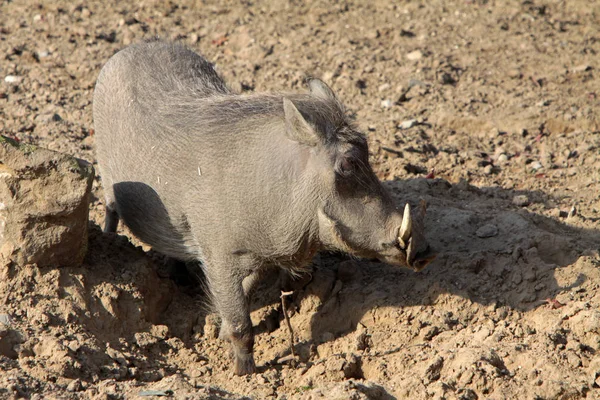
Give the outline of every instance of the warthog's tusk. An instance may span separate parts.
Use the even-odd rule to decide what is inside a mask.
[[[399,237],[398,237],[401,247],[406,248],[407,242],[411,235],[412,227],[411,212],[409,204],[407,203],[404,210],[403,218],[401,226],[399,232]]]

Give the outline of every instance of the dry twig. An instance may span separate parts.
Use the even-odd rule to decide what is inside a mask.
[[[290,345],[291,353],[295,361],[297,358],[297,356],[294,349],[294,342],[295,344],[294,334],[290,321],[288,314],[287,309],[285,302],[285,297],[289,296],[293,294],[293,291],[286,292],[282,291],[281,292],[281,297],[280,295],[281,300],[282,308],[286,322],[287,325],[290,333]]]

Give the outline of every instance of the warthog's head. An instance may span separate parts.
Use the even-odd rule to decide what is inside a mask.
[[[412,212],[408,204],[402,209],[398,209],[392,198],[375,175],[369,163],[368,145],[364,135],[357,131],[345,113],[343,107],[328,86],[320,80],[314,79],[309,81],[310,95],[283,99],[287,132],[300,142],[309,146],[310,150],[307,167],[312,169],[320,204],[318,214],[320,240],[326,247],[344,251],[360,257],[375,258],[390,264],[404,266],[420,271],[435,257],[423,233],[423,221],[425,214],[424,201],[416,212]]]

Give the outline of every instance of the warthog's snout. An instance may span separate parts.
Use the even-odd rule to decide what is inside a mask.
[[[396,237],[393,246],[382,244],[383,250],[379,252],[378,258],[382,261],[390,264],[408,267],[416,271],[420,271],[436,258],[436,254],[431,247],[425,238],[423,229],[426,210],[426,203],[422,201],[418,213],[413,213],[409,204],[405,205],[403,215],[396,214],[391,218],[400,224],[394,231]]]
[[[435,259],[436,255],[426,240],[423,234],[423,223],[426,210],[426,205],[424,201],[421,204],[421,210],[418,216],[418,221],[413,222],[413,217],[408,202],[405,207],[401,227],[400,225],[398,236],[398,243],[401,249],[405,251],[406,255],[406,265],[416,271],[420,271],[432,261]]]

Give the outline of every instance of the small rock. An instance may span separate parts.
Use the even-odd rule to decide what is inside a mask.
[[[82,19],[83,18],[89,18],[91,15],[91,11],[87,8],[83,8],[81,12]]]
[[[411,52],[406,55],[406,58],[411,61],[415,61],[419,60],[423,57],[423,53],[419,50],[416,50]]]
[[[440,373],[444,363],[444,361],[443,357],[439,356],[434,359],[434,360],[427,368],[425,372],[425,377],[426,381],[430,383],[430,382],[437,381],[440,377]]]
[[[393,104],[392,100],[386,99],[381,101],[381,107],[384,108],[391,108]]]
[[[413,120],[406,120],[400,123],[397,127],[400,129],[404,130],[409,129],[417,125],[418,125],[418,121],[415,119],[411,119]]]
[[[573,68],[572,67],[572,72],[576,73],[587,72],[585,71],[589,71],[593,68],[589,65],[585,64],[577,66]]]
[[[549,100],[543,100],[539,102],[536,105],[539,107],[543,107],[547,106],[551,104],[551,101]]]
[[[507,162],[508,161],[508,157],[507,155],[503,153],[504,154],[500,154],[497,159],[498,162],[503,164]]]
[[[372,339],[366,328],[360,323],[357,328],[357,332],[355,338],[355,348],[359,351],[363,351],[373,346]]]
[[[574,352],[570,351],[567,354],[567,360],[572,367],[574,368],[578,368],[582,366],[581,360]]]
[[[462,400],[478,400],[478,395],[471,389],[465,388],[467,389],[462,389],[458,391],[458,393],[460,397],[457,399]]]
[[[3,326],[9,327],[11,326],[13,322],[11,317],[7,314],[0,314],[0,324],[5,325]]]
[[[531,168],[535,171],[536,171],[543,168],[543,165],[538,161],[534,161],[530,163],[529,166]]]
[[[62,120],[62,118],[56,113],[49,113],[47,114],[41,114],[35,117],[35,121],[40,122],[46,123],[49,122],[58,122]]]
[[[359,379],[363,378],[363,373],[361,367],[361,358],[354,354],[350,354],[346,356],[346,361],[342,368],[342,370],[346,379],[352,379],[350,378]]]
[[[476,231],[476,235],[480,238],[487,238],[496,236],[499,232],[497,226],[492,224],[487,224],[482,226]]]
[[[493,166],[490,164],[489,164],[485,166],[483,172],[487,175],[491,175],[493,171]]]
[[[518,195],[513,197],[513,204],[514,204],[521,207],[529,206],[530,202],[529,198],[525,195]]]
[[[383,84],[378,87],[378,91],[381,92],[382,92],[389,89],[392,86],[388,83],[385,83]]]
[[[22,79],[22,77],[14,75],[7,75],[4,79],[5,82],[8,83],[19,83]]]
[[[573,205],[569,211],[567,215],[567,218],[571,218],[573,217],[577,214],[577,210],[575,206]]]
[[[456,81],[449,73],[445,72],[439,74],[438,79],[439,82],[444,85],[447,85],[456,83]]]
[[[508,76],[513,79],[518,79],[522,77],[522,74],[520,70],[515,68],[512,69],[508,71]]]
[[[70,383],[69,384],[66,389],[70,392],[77,392],[82,390],[83,388],[80,380],[79,379],[75,379]]]
[[[430,341],[436,336],[442,332],[442,331],[439,326],[433,325],[428,327],[424,330],[423,338],[427,341]]]

